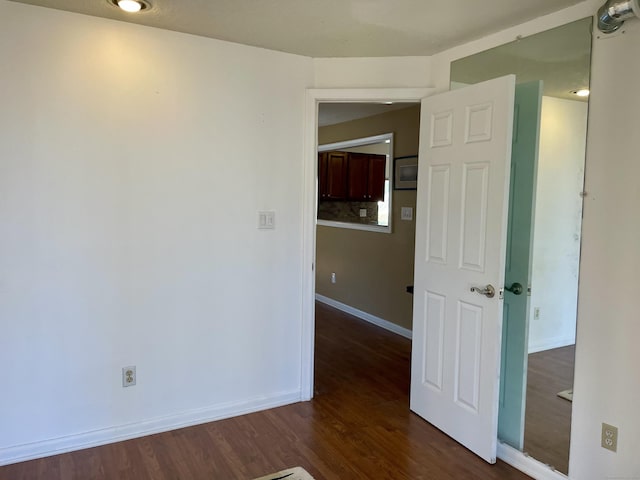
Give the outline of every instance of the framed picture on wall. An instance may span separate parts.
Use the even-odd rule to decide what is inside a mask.
[[[394,159],[394,190],[415,190],[417,186],[418,158],[417,154],[412,156],[398,157]]]

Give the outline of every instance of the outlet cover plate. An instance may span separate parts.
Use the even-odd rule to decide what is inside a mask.
[[[602,422],[601,446],[606,449],[615,452],[617,451],[618,433],[618,428]]]
[[[128,387],[136,385],[136,366],[127,366],[122,368],[122,387]]]

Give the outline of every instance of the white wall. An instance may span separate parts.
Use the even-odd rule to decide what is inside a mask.
[[[583,188],[587,115],[588,103],[543,96],[542,102],[533,250],[532,279],[532,290],[530,306],[529,353],[574,344],[575,339],[582,211],[582,199],[580,195]],[[539,319],[535,318],[534,309],[539,307]]]
[[[570,467],[571,477],[577,479],[640,478],[640,414],[637,406],[640,395],[640,378],[638,372],[640,361],[640,325],[637,298],[640,291],[640,217],[637,210],[640,205],[640,143],[637,135],[640,122],[640,95],[636,92],[640,79],[640,64],[637,60],[640,41],[640,20],[634,18],[625,24],[625,34],[594,39],[585,184],[587,195],[584,206],[582,256],[580,271],[577,344]],[[600,447],[601,421],[620,427],[618,453],[612,453]]]
[[[300,399],[301,323],[302,173],[304,94],[314,79],[311,59],[170,32],[0,0],[0,327],[0,463],[229,415]],[[258,210],[276,210],[276,231],[261,231],[256,229]],[[121,388],[121,366],[137,365],[138,386]]]
[[[314,58],[315,88],[394,88],[429,87],[431,74],[431,57],[378,57],[374,58]]]

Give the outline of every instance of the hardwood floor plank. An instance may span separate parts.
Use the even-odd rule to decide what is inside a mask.
[[[122,480],[246,480],[297,465],[303,466],[318,480],[468,480],[521,480],[530,478],[500,461],[495,465],[489,465],[409,410],[410,363],[411,349],[410,341],[327,306],[318,303],[316,317],[316,349],[315,398],[311,401],[109,445],[18,464],[0,467],[0,479],[12,480],[21,478],[51,480],[118,478]]]
[[[154,450],[151,444],[154,436],[148,436],[136,440],[125,442],[126,443],[132,442],[130,448],[136,450],[138,454],[137,457],[139,461],[138,468],[146,473],[147,477],[151,479],[158,479],[162,478],[162,468],[157,458]]]

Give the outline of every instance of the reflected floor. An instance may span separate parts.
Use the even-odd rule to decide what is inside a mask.
[[[553,467],[566,475],[568,470],[571,412],[572,403],[557,396],[559,392],[572,388],[573,384],[575,345],[529,354],[526,416],[525,421],[525,433],[524,450],[534,458]]]

